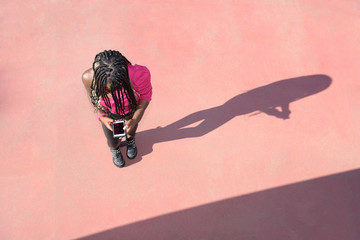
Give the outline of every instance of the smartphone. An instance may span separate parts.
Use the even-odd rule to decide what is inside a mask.
[[[125,121],[123,120],[115,120],[112,125],[113,127],[113,137],[116,138],[124,137],[126,135],[125,128]]]

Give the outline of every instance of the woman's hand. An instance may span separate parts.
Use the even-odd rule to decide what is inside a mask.
[[[126,131],[128,135],[133,135],[137,124],[139,122],[135,121],[137,120],[131,119],[127,121],[126,124]]]
[[[101,116],[100,119],[101,122],[111,131],[113,131],[112,126],[112,124],[114,120],[111,118],[105,116]]]

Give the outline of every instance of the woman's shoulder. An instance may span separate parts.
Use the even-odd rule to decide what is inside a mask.
[[[94,72],[92,68],[90,68],[86,70],[82,75],[82,81],[88,91],[90,91],[91,81],[92,83]]]
[[[149,69],[145,66],[137,64],[133,64],[135,65],[129,65],[129,69],[130,69],[135,72],[145,72],[150,73]]]
[[[86,70],[82,75],[83,82],[85,79],[86,81],[90,80],[90,82],[93,78],[94,72],[92,68],[90,68]]]
[[[145,66],[144,66],[136,64],[134,65],[129,65],[128,70],[129,68],[129,76],[132,81],[134,85],[140,84],[145,81],[145,82],[150,81],[150,73],[149,69]]]

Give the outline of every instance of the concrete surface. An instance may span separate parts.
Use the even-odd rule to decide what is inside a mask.
[[[0,6],[0,80],[0,129],[2,134],[0,152],[0,239],[253,239],[337,239],[360,240],[360,163],[359,159],[360,115],[360,44],[360,1],[321,0],[167,1],[107,1],[103,0],[69,1],[5,1]],[[147,66],[152,73],[153,99],[139,127],[137,139],[140,155],[121,170],[114,166],[101,129],[82,85],[81,75],[92,63],[95,54],[106,49],[117,49],[134,63]]]

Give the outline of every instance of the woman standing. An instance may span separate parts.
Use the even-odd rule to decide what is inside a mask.
[[[127,149],[126,154],[129,159],[134,159],[137,154],[137,148],[135,142],[135,134],[139,123],[148,105],[151,100],[152,94],[151,78],[149,70],[144,66],[136,65],[132,65],[120,52],[112,50],[107,50],[96,55],[93,63],[93,67],[85,71],[82,77],[83,83],[89,94],[92,103],[98,113],[98,119],[101,123],[109,147],[112,154],[113,161],[116,166],[121,168],[126,164],[120,150],[121,138],[113,138],[112,123],[116,120],[125,120],[126,138]]]

